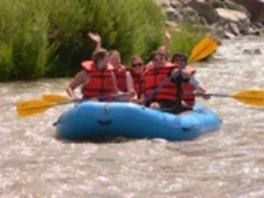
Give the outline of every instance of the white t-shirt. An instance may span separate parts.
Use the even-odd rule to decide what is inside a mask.
[[[194,76],[191,76],[189,79],[189,83],[193,85],[194,88],[202,88],[203,86],[201,82]]]

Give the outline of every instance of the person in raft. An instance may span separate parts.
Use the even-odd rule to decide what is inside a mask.
[[[145,105],[150,107],[167,111],[167,110],[172,108],[175,104],[176,96],[176,88],[174,83],[170,81],[168,75],[173,69],[178,68],[178,65],[167,62],[168,54],[166,48],[161,47],[153,55],[151,60],[146,67],[144,74],[144,101]]]
[[[118,93],[117,81],[113,71],[114,69],[112,65],[108,63],[109,56],[109,52],[102,48],[95,51],[92,56],[92,60],[87,60],[82,62],[81,65],[84,68],[79,72],[78,72],[70,82],[66,89],[67,94],[74,100],[79,100],[74,91],[77,87],[82,86],[81,91],[83,99],[89,99],[103,101],[112,101],[113,95]]]
[[[175,64],[177,64],[182,68],[184,69],[190,67],[189,65],[188,67],[188,59],[186,55],[182,53],[175,53],[172,58],[171,62]],[[207,90],[202,84],[195,76],[196,75],[191,75],[189,78],[189,82],[192,84],[195,89],[195,93],[200,94],[206,93],[207,91]],[[208,99],[206,96],[205,99]],[[187,76],[184,78],[188,78]]]
[[[187,110],[191,110],[193,106],[195,103],[195,95],[201,95],[205,93],[206,93],[206,89],[202,84],[195,76],[196,70],[192,67],[188,65],[188,59],[186,55],[181,53],[175,53],[172,58],[171,63],[177,65],[178,67],[179,68],[175,68],[170,74],[171,82],[175,83],[176,89],[176,112],[179,112]],[[205,99],[209,99],[208,97],[204,96],[202,97]]]
[[[134,94],[130,101],[132,102],[139,103],[144,103],[142,102],[144,95],[144,81],[145,83],[144,74],[144,68],[145,68],[143,59],[142,58],[138,56],[134,56],[131,61],[130,74],[131,72],[132,79],[127,82],[128,83],[132,83],[134,84],[128,86],[131,87],[131,91],[130,92],[134,93]]]
[[[168,63],[169,53],[169,49],[171,37],[170,33],[168,31],[164,32],[163,37],[163,45],[158,48],[154,53],[153,55],[152,53],[151,61],[147,63],[146,68],[147,71],[149,66],[151,68],[153,65],[153,61],[154,57],[156,54],[160,54],[161,55],[163,60],[160,62],[163,62],[164,65],[165,61],[167,65],[170,65],[169,61]]]
[[[145,73],[145,83],[144,90],[145,100],[145,104],[150,107],[174,113],[179,113],[186,110],[191,110],[195,102],[194,93],[205,93],[206,91],[198,81],[193,76],[197,70],[187,65],[187,58],[188,57],[184,56],[184,61],[182,54],[174,54],[172,63],[167,62],[167,52],[163,48],[159,48],[155,53],[152,60],[147,67]]]
[[[134,83],[132,82],[131,81],[132,77],[130,73],[126,68],[127,67],[120,62],[122,62],[120,53],[116,50],[111,50],[110,53],[109,58],[109,62],[114,68],[114,70],[113,71],[116,77],[117,81],[117,85],[120,92],[118,92],[122,95],[122,93],[128,93],[128,95],[125,95],[118,97],[115,98],[115,100],[120,101],[129,101],[132,96],[133,98],[134,94],[133,87],[130,86]],[[102,46],[102,42],[101,37],[99,34],[90,32],[89,31],[88,36],[91,40],[95,42],[96,46],[96,49],[100,49]]]

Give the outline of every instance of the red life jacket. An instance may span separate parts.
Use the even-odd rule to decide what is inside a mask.
[[[82,89],[82,93],[84,98],[94,98],[102,96],[108,96],[114,94],[115,90],[113,85],[114,85],[113,79],[112,78],[112,74],[113,68],[109,63],[106,68],[102,70],[98,70],[95,65],[93,61],[85,61],[81,63],[81,64],[87,72],[91,78],[83,85]],[[107,99],[108,102],[112,99]]]
[[[193,85],[190,83],[188,82],[190,81],[186,80],[182,82],[182,95],[181,97],[184,102],[189,106],[193,106],[195,102],[195,96],[191,93],[193,93],[194,89]]]
[[[173,69],[177,68],[177,66],[169,63],[167,65],[159,68],[156,68],[149,66],[146,72],[145,73],[145,85],[144,92],[147,97],[153,93],[153,89],[154,91],[162,82],[168,78],[168,74],[170,74]],[[157,101],[172,101],[172,102],[176,101],[177,93],[177,91],[181,91],[181,90],[178,90],[173,82],[169,81],[168,83],[163,86],[151,100],[150,102]],[[195,101],[195,97],[191,94],[193,90],[193,86],[187,80],[182,82],[182,98],[183,101],[192,106],[193,105]],[[184,93],[188,93],[188,95],[184,95]],[[189,66],[188,71],[188,73],[190,68]]]
[[[127,91],[126,80],[126,71],[127,71],[125,66],[121,65],[118,67],[120,68],[114,69],[114,71],[117,81],[117,85],[120,90],[120,91],[125,92]]]
[[[142,94],[144,94],[144,86],[145,80],[143,74],[136,74],[132,71],[134,70],[130,70],[131,75],[133,79],[133,85],[136,92],[139,98]]]
[[[193,106],[195,102],[195,97],[192,93],[194,92],[194,88],[192,84],[188,82],[190,81],[187,79],[188,80],[183,80],[182,85],[182,96],[181,96],[183,101],[189,106]],[[183,69],[186,76],[189,77],[195,74],[196,72],[196,70],[192,67],[187,65],[187,66]]]

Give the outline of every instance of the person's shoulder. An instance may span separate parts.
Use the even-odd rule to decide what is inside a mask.
[[[147,72],[152,69],[154,68],[152,61],[150,61],[145,67],[145,72]]]
[[[112,64],[108,63],[107,62],[107,66],[106,69],[110,71],[113,71],[114,70],[114,66]]]
[[[86,60],[82,62],[81,61],[81,65],[85,70],[89,71],[93,70],[94,65],[94,61],[90,60]]]

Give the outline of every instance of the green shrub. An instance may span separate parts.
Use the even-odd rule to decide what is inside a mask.
[[[91,13],[87,17],[87,23],[84,32],[93,31],[100,33],[103,39],[103,47],[110,49],[116,49],[120,51],[123,56],[123,60],[127,63],[132,56],[136,54],[146,57],[147,55],[161,44],[162,34],[164,27],[165,18],[164,17],[159,6],[151,0],[118,0],[120,1],[99,0],[95,1],[92,0],[88,1],[84,1],[86,4],[85,9],[87,13]]]
[[[1,48],[0,54],[6,54],[2,51],[8,49],[13,52],[9,53],[9,60],[4,62],[9,63],[9,67],[4,64],[0,64],[0,68],[10,68],[4,70],[8,72],[3,79],[32,79],[40,77],[45,74],[45,67],[47,62],[48,48],[48,41],[47,37],[48,25],[48,17],[45,13],[45,10],[41,9],[41,3],[37,4],[35,0],[26,0],[22,1],[16,0],[10,1],[6,0],[2,0],[0,3],[0,11],[1,15],[0,22],[1,25],[0,30],[1,38],[1,42],[8,44],[8,47]]]
[[[55,1],[49,0],[47,4],[47,8],[49,17],[49,33],[50,49],[51,51],[47,68],[48,69],[46,75],[51,76],[67,76],[71,75],[76,71],[80,69],[78,66],[80,61],[82,60],[84,48],[87,44],[84,39],[85,35],[81,32],[84,27],[85,21],[85,15],[90,13],[85,13],[82,5],[80,1],[72,0],[57,0]]]
[[[190,55],[192,50],[199,41],[201,41],[206,34],[207,34],[208,30],[202,26],[188,23],[183,23],[179,25],[180,32],[173,32],[172,35],[171,43],[170,48],[171,55],[172,55],[176,52],[179,52],[184,53],[189,56]]]
[[[162,35],[164,31],[165,18],[161,11],[161,7],[152,0],[43,0],[0,0],[0,71],[1,73],[0,80],[33,79],[46,76],[53,77],[74,75],[72,74],[80,69],[80,62],[85,59],[89,59],[94,49],[94,43],[88,41],[87,32],[97,32],[102,36],[103,42],[103,48],[120,50],[124,62],[129,63],[130,58],[134,55],[141,55],[146,61],[150,54],[162,44]],[[180,51],[189,53],[194,44],[201,38],[204,33],[200,28],[196,29],[196,27],[183,24],[181,32],[172,36],[171,52]]]
[[[10,14],[11,9],[12,11],[12,7],[8,0],[4,0],[0,1],[0,80],[7,80],[11,78],[12,60],[13,55],[12,54],[13,49],[12,48],[12,39],[11,35],[13,35],[13,26],[15,19],[14,21],[15,16]],[[14,5],[13,9],[15,9]]]
[[[47,37],[48,29],[48,17],[43,13],[42,13],[34,7],[30,8],[28,5],[25,10],[20,12],[20,17],[25,20],[20,20],[19,27],[14,35],[13,44],[13,51],[14,49],[13,55],[14,73],[14,77],[18,79],[32,79],[42,77],[45,73],[45,68],[48,60],[47,60],[49,52],[48,47],[48,41]]]
[[[10,79],[11,75],[10,77],[12,66],[12,46],[10,44],[1,42],[3,43],[0,43],[0,80],[6,80]]]
[[[70,75],[80,69],[80,62],[85,59],[89,59],[94,49],[94,43],[88,40],[87,36],[87,32],[98,32],[102,37],[103,43],[103,47],[120,51],[124,62],[128,63],[131,57],[136,54],[145,57],[161,44],[162,33],[164,26],[164,17],[158,5],[152,2],[154,0],[122,0],[118,1],[114,0],[81,0],[79,1],[81,9],[77,9],[78,5],[75,6],[74,17],[77,17],[77,22],[71,24],[82,24],[79,26],[72,27],[67,31],[73,34],[61,40],[59,36],[54,40],[57,42],[62,41],[59,46],[52,61],[52,65],[50,70],[49,75]],[[53,20],[57,21],[56,24],[64,24],[63,21],[69,21],[67,20],[60,21],[57,13]],[[57,25],[51,29],[56,32],[58,25]],[[65,28],[70,27],[66,24]],[[72,17],[71,13],[68,17]]]

